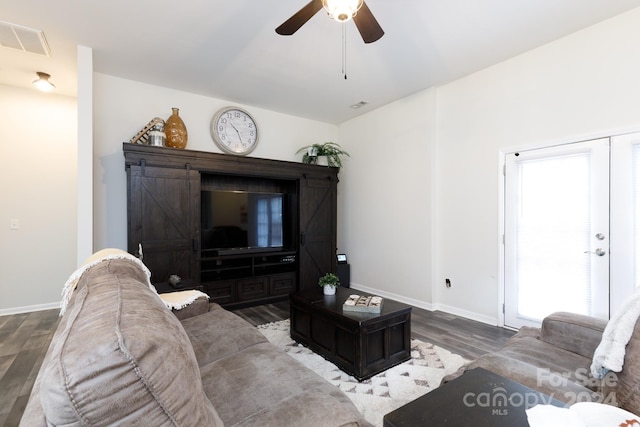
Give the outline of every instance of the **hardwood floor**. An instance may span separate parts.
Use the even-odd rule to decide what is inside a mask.
[[[0,316],[0,426],[13,427],[18,425],[42,361],[58,322],[58,309],[5,316]],[[412,337],[423,341],[430,342],[470,360],[500,347],[515,332],[505,329],[491,326],[441,312],[435,312],[414,308],[412,314]],[[289,302],[281,302],[236,310],[235,313],[254,325],[283,320],[289,317]]]
[[[58,309],[12,315],[0,316],[0,425],[9,426],[17,426],[26,406],[35,379],[58,322]]]
[[[500,348],[516,332],[506,329],[492,326],[439,311],[430,311],[413,307],[412,313],[412,338],[431,343],[460,355],[467,359],[472,360],[482,355]]]

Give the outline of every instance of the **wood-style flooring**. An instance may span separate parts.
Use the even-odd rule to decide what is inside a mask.
[[[42,361],[58,322],[58,310],[49,310],[14,315],[0,316],[0,426],[11,427],[18,425]],[[441,312],[435,312],[414,308],[412,314],[412,338],[432,343],[471,360],[500,347],[514,332],[501,328],[491,326]],[[282,320],[289,317],[289,302],[283,302],[235,310],[236,313],[254,325]]]
[[[12,315],[0,316],[0,425],[9,426],[17,426],[24,410],[43,358],[58,322],[58,309]]]

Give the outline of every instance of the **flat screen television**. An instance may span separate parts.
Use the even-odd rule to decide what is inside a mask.
[[[288,239],[287,195],[283,193],[276,193],[245,191],[207,190],[201,192],[201,247],[203,251],[215,250],[218,255],[245,252],[263,252],[282,250],[286,247]]]

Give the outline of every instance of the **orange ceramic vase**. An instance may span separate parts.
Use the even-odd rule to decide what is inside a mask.
[[[165,127],[166,141],[166,146],[176,148],[184,149],[187,145],[188,135],[186,127],[183,121],[179,115],[179,108],[172,108],[172,114],[166,121]]]

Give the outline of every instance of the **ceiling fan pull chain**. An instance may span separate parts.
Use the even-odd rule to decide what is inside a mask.
[[[346,25],[344,22],[342,25],[342,72],[344,76],[344,79],[347,80],[347,55],[346,51],[347,47],[346,36]]]

